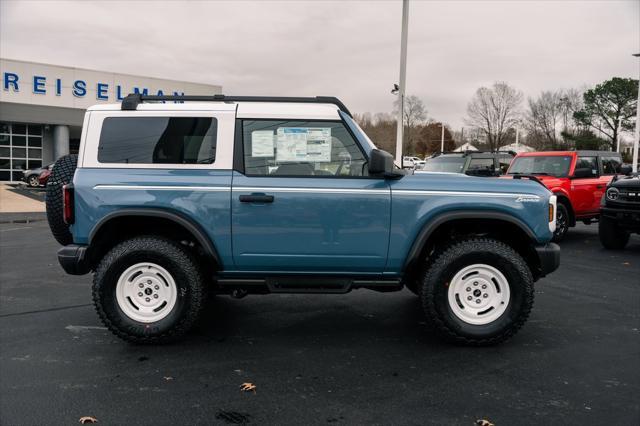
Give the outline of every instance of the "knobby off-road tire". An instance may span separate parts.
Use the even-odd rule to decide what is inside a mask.
[[[46,190],[46,198],[45,203],[48,223],[54,238],[62,245],[67,245],[73,243],[73,238],[69,229],[69,225],[64,222],[63,209],[63,186],[72,182],[77,165],[78,155],[66,155],[57,160],[47,183]]]
[[[601,215],[599,221],[598,231],[601,244],[607,249],[620,250],[625,248],[630,238],[630,234],[619,227],[615,220]]]
[[[559,202],[557,203],[556,224],[556,229],[553,235],[552,241],[559,242],[563,240],[568,232],[569,228],[570,219],[568,209],[563,203]]]
[[[429,322],[442,337],[456,343],[475,346],[484,346],[500,343],[513,336],[527,320],[533,304],[534,296],[533,278],[530,270],[523,258],[509,246],[497,240],[486,238],[470,238],[454,243],[441,251],[425,273],[421,291],[421,298],[424,311]],[[474,310],[489,311],[480,315]]]
[[[145,236],[131,239],[118,244],[103,258],[96,270],[93,283],[93,301],[100,318],[107,328],[117,336],[129,342],[146,344],[163,343],[179,338],[191,328],[200,316],[206,301],[205,281],[202,272],[193,256],[183,247],[173,241],[153,236]],[[154,302],[159,305],[158,311],[149,310],[155,307]],[[160,298],[154,299],[156,292]],[[160,305],[164,301],[169,304]]]

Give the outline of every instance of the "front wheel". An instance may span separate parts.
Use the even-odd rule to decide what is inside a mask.
[[[564,239],[569,229],[569,216],[567,207],[563,203],[557,203],[556,224],[556,230],[554,231],[552,240],[555,242],[559,242]]]
[[[601,215],[599,221],[598,231],[601,244],[607,249],[620,250],[625,248],[630,238],[630,234],[619,227],[615,220]]]
[[[123,242],[113,248],[100,263],[94,275],[93,298],[96,309],[104,324],[116,335],[125,340],[136,343],[161,343],[180,337],[189,330],[198,318],[203,308],[205,299],[204,279],[196,261],[186,249],[172,241],[157,237],[138,237]]]
[[[427,317],[441,335],[447,339],[462,344],[480,346],[495,344],[506,340],[515,334],[526,321],[532,308],[534,295],[533,280],[530,270],[523,258],[509,246],[499,241],[487,238],[470,238],[455,243],[440,253],[425,274],[421,294],[423,307]]]
[[[40,186],[39,180],[39,176],[34,174],[35,175],[31,175],[28,179],[28,183],[27,181],[29,187],[36,187]]]

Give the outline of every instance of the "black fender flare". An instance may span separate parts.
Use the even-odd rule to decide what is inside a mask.
[[[89,246],[102,227],[115,218],[131,216],[140,217],[156,217],[169,220],[181,226],[193,235],[193,236],[203,248],[206,254],[212,258],[220,268],[223,264],[213,243],[201,226],[191,219],[177,212],[165,209],[139,208],[137,209],[121,209],[106,215],[98,221],[89,234],[88,241]]]
[[[495,211],[477,210],[466,210],[460,211],[456,210],[441,213],[436,216],[425,224],[415,239],[411,247],[405,260],[403,270],[406,271],[414,262],[419,261],[419,257],[426,243],[435,230],[449,221],[465,219],[484,219],[505,221],[515,225],[521,229],[531,240],[534,244],[536,241],[536,237],[533,231],[521,220],[509,214]]]

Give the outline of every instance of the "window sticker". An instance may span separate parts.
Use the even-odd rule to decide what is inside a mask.
[[[281,162],[285,162],[289,161],[296,162],[305,162],[307,157],[307,137],[309,128],[292,128],[278,128],[277,133],[277,144],[276,161]]]
[[[307,162],[331,162],[331,128],[309,128],[307,136]]]
[[[274,157],[274,134],[272,130],[256,130],[251,133],[251,157]]]

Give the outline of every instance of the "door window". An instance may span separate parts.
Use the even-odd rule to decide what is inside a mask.
[[[499,158],[499,163],[500,173],[502,174],[506,174],[509,167],[513,158],[512,156],[508,155],[500,155]]]
[[[319,176],[348,177],[359,177],[367,175],[367,160],[352,136],[341,122],[315,121],[243,120],[244,167],[246,176],[290,176],[313,177]]]
[[[575,169],[587,169],[591,171],[591,177],[598,177],[598,165],[596,157],[578,157]]]
[[[467,170],[467,174],[481,176],[489,176],[493,174],[495,169],[494,160],[493,158],[472,158],[470,162]]]
[[[613,175],[621,172],[621,167],[622,165],[621,158],[617,156],[604,156],[601,157],[603,169],[603,175]]]

